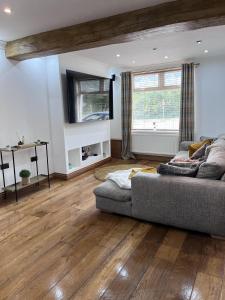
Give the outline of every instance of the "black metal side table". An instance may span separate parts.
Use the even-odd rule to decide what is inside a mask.
[[[41,142],[39,143],[35,143],[27,145],[18,146],[9,148],[0,148],[0,155],[1,163],[0,168],[2,172],[4,191],[5,199],[7,195],[7,192],[15,192],[16,201],[18,201],[18,191],[23,189],[29,186],[35,185],[39,185],[42,181],[48,180],[48,185],[50,189],[50,180],[49,165],[48,146],[48,142]],[[31,178],[31,180],[29,184],[24,186],[19,182],[20,183],[17,182],[16,175],[15,153],[19,151],[23,151],[30,148],[34,148],[34,153],[35,155],[30,158],[31,162],[35,162],[36,168],[36,176]],[[4,152],[8,152],[7,153],[11,152],[13,165],[14,184],[6,186],[5,175],[5,170],[10,168],[9,163],[4,163],[3,154]],[[47,175],[39,174],[38,159],[37,151],[37,147],[41,147],[43,146],[45,147],[47,171]]]

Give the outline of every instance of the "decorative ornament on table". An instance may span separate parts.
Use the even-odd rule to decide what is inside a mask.
[[[18,145],[19,146],[24,145],[25,141],[25,137],[23,136],[19,136],[18,132],[17,131],[16,133],[18,140],[17,146]]]

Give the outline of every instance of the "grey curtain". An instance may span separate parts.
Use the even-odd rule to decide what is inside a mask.
[[[122,151],[121,155],[123,159],[126,159],[135,158],[131,151],[131,135],[132,113],[132,76],[131,72],[123,72],[121,75],[121,87],[122,109]]]
[[[193,63],[189,64],[183,64],[182,67],[182,73],[181,94],[181,102],[180,119],[179,138],[179,142],[186,141],[193,141],[194,139],[194,71],[195,67]]]

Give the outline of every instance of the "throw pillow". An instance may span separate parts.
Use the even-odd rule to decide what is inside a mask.
[[[206,161],[200,166],[197,174],[197,178],[204,178],[213,179],[217,180],[221,178],[225,172],[225,149],[222,147],[214,147],[212,148],[211,148]]]
[[[202,145],[198,150],[196,150],[190,158],[194,160],[202,158],[205,156],[205,152],[207,147],[208,147],[208,144],[206,144]]]
[[[181,167],[165,164],[160,164],[158,168],[157,169],[158,173],[162,175],[166,175],[181,176],[191,177],[195,177],[197,173],[199,167],[195,165],[196,166],[188,168],[186,167]]]
[[[216,138],[205,136],[201,136],[200,139],[200,141],[210,140],[215,141],[216,139]]]
[[[204,145],[206,144],[209,145],[211,144],[212,140],[208,139],[209,140],[205,140],[201,142],[192,144],[188,147],[189,153],[189,157],[190,157],[199,149]]]
[[[172,161],[167,164],[170,165],[179,167],[188,168],[193,168],[201,164],[203,162],[200,160],[194,160],[192,161]]]

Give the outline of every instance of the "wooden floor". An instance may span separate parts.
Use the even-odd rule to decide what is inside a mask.
[[[99,183],[90,172],[77,178],[66,181],[54,181],[50,192],[47,188],[22,197],[18,205],[14,201],[0,205],[0,299],[26,300],[43,299],[81,299],[85,300],[104,299],[128,299],[165,300],[169,299],[190,300],[225,300],[224,266],[225,258],[225,241],[215,240],[206,235],[179,230],[154,224],[146,223],[120,216],[103,213],[95,209],[95,203],[92,190]]]

